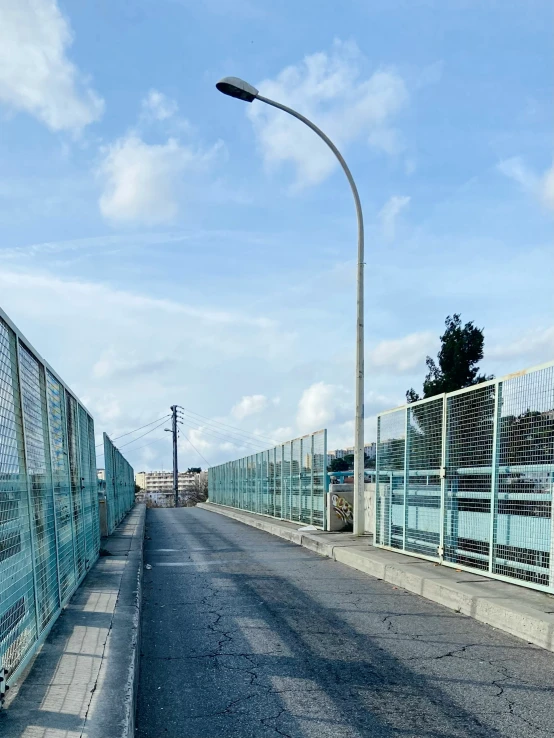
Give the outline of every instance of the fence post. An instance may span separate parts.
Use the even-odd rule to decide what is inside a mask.
[[[447,426],[448,420],[448,403],[446,394],[443,394],[442,422],[441,435],[441,456],[440,479],[440,496],[439,533],[439,546],[437,551],[440,563],[442,564],[444,559],[444,554],[446,502],[447,480],[448,448],[448,430]]]
[[[73,556],[73,566],[75,579],[74,584],[77,584],[79,577],[78,570],[77,553],[76,528],[74,514],[74,503],[72,489],[72,482],[70,458],[70,446],[69,427],[67,419],[68,405],[67,393],[62,385],[58,383],[60,387],[60,398],[62,413],[62,431],[64,435],[65,448],[64,453],[66,457],[66,461],[68,484],[68,502],[70,513],[70,518]]]
[[[409,453],[410,431],[410,410],[407,406],[405,409],[405,438],[404,461],[404,474],[403,497],[403,543],[402,548],[406,551],[407,532],[409,513],[408,499],[409,489]]]
[[[42,367],[44,374],[44,385],[46,405],[46,411],[47,441],[48,451],[50,462],[50,475],[52,495],[55,546],[57,581],[58,589],[59,607],[62,607],[62,596],[60,570],[59,558],[57,508],[54,481],[54,476],[52,458],[51,436],[50,419],[50,405],[48,395],[48,390],[46,368]]]
[[[548,583],[551,591],[554,592],[554,471],[549,472],[550,478],[550,566],[550,570],[548,579]]]
[[[384,516],[383,511],[383,505],[380,499],[380,434],[381,418],[378,414],[377,419],[376,450],[375,483],[374,523],[374,543],[383,545]]]
[[[489,544],[489,561],[488,572],[493,573],[497,530],[497,511],[498,489],[498,473],[499,457],[500,435],[499,428],[502,409],[502,382],[498,381],[495,386],[493,432],[492,458],[491,465],[491,502]]]
[[[392,470],[389,473],[389,501],[388,509],[389,507],[388,522],[388,532],[387,543],[386,545],[390,547],[392,544],[392,533],[393,503],[393,488],[394,480]]]
[[[14,333],[16,345],[16,367],[18,383],[20,412],[23,441],[24,465],[27,492],[29,527],[31,554],[31,563],[33,578],[34,597],[36,629],[37,639],[41,631],[38,601],[38,588],[36,568],[36,547],[34,523],[34,509],[32,503],[31,481],[29,472],[28,461],[28,453],[23,401],[23,395],[21,377],[20,344],[18,335]]]
[[[294,440],[291,440],[289,448],[289,463],[288,486],[288,492],[287,515],[287,519],[292,520],[293,518],[293,464],[294,444]]]
[[[76,437],[76,456],[78,465],[79,473],[78,477],[79,481],[80,495],[82,508],[83,530],[84,560],[84,575],[89,568],[87,532],[87,517],[85,513],[85,485],[84,471],[82,462],[83,460],[81,447],[82,443],[80,421],[80,405],[76,399],[75,423]]]
[[[314,520],[314,436],[312,433],[311,438],[311,453],[310,457],[311,471],[311,523],[313,526]],[[326,473],[326,468],[323,471],[324,476]]]
[[[284,515],[285,506],[284,481],[283,472],[285,468],[285,447],[283,442],[280,447],[281,451],[281,468],[279,476],[279,483],[281,487],[281,520],[284,520],[285,516]]]

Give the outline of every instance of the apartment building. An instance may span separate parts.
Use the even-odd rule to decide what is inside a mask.
[[[159,506],[172,506],[174,502],[173,475],[173,471],[155,471],[145,472],[136,472],[135,479],[136,483],[141,489],[141,494],[146,501]],[[178,477],[178,490],[180,503],[185,503],[198,489],[199,482],[207,476],[207,472],[200,472],[200,474],[192,472],[179,472]]]

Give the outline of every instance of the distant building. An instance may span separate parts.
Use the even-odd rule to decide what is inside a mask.
[[[137,472],[135,476],[135,481],[141,490],[141,494],[146,501],[154,505],[162,507],[172,506],[174,502],[173,475],[173,471],[154,471],[146,472]],[[191,497],[192,497],[198,488],[199,480],[206,476],[208,472],[179,472],[178,477],[178,491],[180,504],[184,504]]]
[[[97,469],[97,476],[98,480],[105,481],[106,478],[105,473],[105,469]]]
[[[364,455],[371,460],[375,460],[376,458],[376,444],[377,443],[373,442],[371,443],[365,444],[364,449]]]
[[[348,455],[354,455],[354,446],[344,449],[336,449],[333,451],[328,452],[328,458],[343,458]],[[371,460],[375,460],[376,456],[376,443],[372,442],[364,445],[364,455]]]

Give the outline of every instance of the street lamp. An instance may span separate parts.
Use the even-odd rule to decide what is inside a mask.
[[[237,98],[249,103],[258,100],[292,115],[313,130],[330,148],[338,160],[348,180],[354,199],[358,225],[357,297],[355,399],[356,406],[355,413],[354,475],[354,533],[359,534],[364,533],[364,234],[362,210],[359,195],[352,175],[342,155],[327,135],[312,122],[296,111],[280,103],[262,96],[255,87],[237,77],[225,77],[216,84],[217,89],[226,95]]]

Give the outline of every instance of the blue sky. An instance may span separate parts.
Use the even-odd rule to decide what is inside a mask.
[[[456,312],[486,328],[484,371],[499,375],[554,358],[552,106],[552,12],[549,0],[353,0],[337,3],[244,0],[95,0],[0,0],[0,219],[0,305],[88,405],[100,430],[117,435],[162,416],[173,402],[205,417],[280,441],[327,426],[332,447],[352,444],[356,224],[348,184],[321,142],[298,122],[259,103],[248,105],[218,94],[213,84],[224,75],[238,75],[311,117],[338,143],[358,183],[366,222],[366,437],[375,439],[375,412],[402,403],[407,387],[421,388],[427,353],[435,354],[446,314]],[[183,431],[210,464],[244,455],[253,449],[190,418]],[[161,429],[124,449],[135,469],[170,467],[169,438]],[[201,459],[183,436],[181,440],[181,466],[196,465]]]

